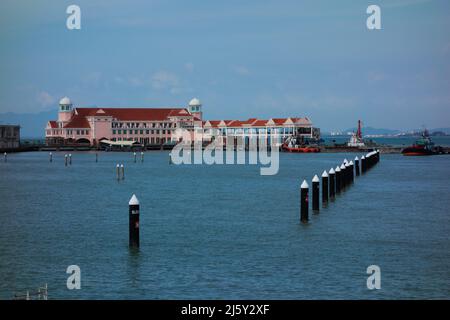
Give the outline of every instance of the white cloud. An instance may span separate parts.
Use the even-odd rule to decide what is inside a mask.
[[[380,72],[369,72],[367,77],[369,82],[377,82],[382,81],[386,79],[386,75],[384,73]]]
[[[95,85],[95,86],[99,85],[102,77],[102,73],[97,71],[93,72],[92,72],[86,75],[83,80],[85,84],[90,85],[88,86]]]
[[[164,91],[168,91],[169,93],[174,95],[186,92],[191,92],[191,88],[190,88],[185,85],[183,85],[182,81],[179,76],[174,73],[167,71],[162,70],[157,72],[152,75],[151,80],[151,87],[155,90]]]
[[[245,76],[249,75],[250,73],[249,69],[247,67],[243,66],[236,66],[234,67],[233,68],[234,72],[238,74],[238,75]]]
[[[173,73],[166,71],[159,71],[155,73],[154,73],[151,78],[151,82],[152,88],[153,88],[157,90],[172,89],[176,87],[178,87],[180,81],[177,75]]]
[[[189,72],[193,72],[194,70],[194,64],[192,62],[188,62],[184,64],[185,69]]]
[[[36,98],[38,102],[41,106],[46,107],[52,105],[56,102],[56,99],[46,91],[43,91],[39,92]]]

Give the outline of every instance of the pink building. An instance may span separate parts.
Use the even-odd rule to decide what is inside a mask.
[[[57,121],[48,121],[46,129],[46,141],[48,145],[71,145],[75,144],[98,145],[100,141],[105,140],[109,143],[119,144],[124,141],[123,145],[137,142],[142,145],[160,145],[179,142],[187,132],[193,139],[194,129],[196,133],[195,139],[211,140],[213,136],[233,137],[237,141],[240,137],[246,141],[255,137],[267,139],[267,142],[275,143],[279,145],[288,137],[293,135],[308,138],[319,138],[320,130],[312,127],[312,123],[308,117],[273,118],[266,120],[252,118],[244,121],[236,120],[214,120],[202,121],[202,105],[197,98],[192,99],[186,108],[109,108],[105,107],[89,108],[74,108],[69,98],[65,97],[60,100],[60,107]]]
[[[65,97],[60,100],[58,120],[48,122],[46,128],[46,144],[51,145],[59,145],[82,144],[97,145],[101,140],[118,141],[135,141],[143,145],[153,144],[160,145],[165,143],[178,141],[177,129],[184,129],[192,131],[194,127],[202,127],[202,114],[200,101],[195,98],[191,100],[187,108],[108,108],[104,107],[88,108],[73,107],[69,98]]]

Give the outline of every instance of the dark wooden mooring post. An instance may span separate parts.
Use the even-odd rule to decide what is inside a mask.
[[[4,152],[4,162],[7,162],[7,152]]]
[[[300,198],[300,205],[301,209],[300,218],[301,222],[305,223],[307,222],[309,218],[308,205],[309,200],[308,198],[309,190],[309,186],[305,179],[301,185]]]
[[[336,194],[340,194],[341,190],[341,170],[339,166],[338,165],[335,169],[335,174],[336,182],[335,180],[336,190]]]
[[[312,199],[313,197],[312,207],[313,211],[314,211],[318,212],[320,209],[320,202],[319,198],[320,192],[320,181],[317,175],[315,175],[312,180]]]
[[[144,152],[141,152],[141,162],[144,162]]]
[[[366,171],[366,163],[365,159],[366,160],[364,155],[362,156],[361,157],[361,174],[364,174]]]
[[[134,163],[138,162],[137,161],[137,155],[135,151],[133,155],[134,155]]]
[[[330,198],[333,199],[335,198],[336,187],[334,186],[336,185],[335,182],[336,181],[335,176],[336,176],[335,172],[333,168],[332,167],[329,171],[329,190]]]
[[[68,164],[68,155],[66,154],[64,155],[65,161],[65,166],[69,165]]]
[[[351,161],[349,162],[350,176],[350,183],[353,183],[354,181],[354,165],[353,161]]]
[[[52,152],[50,152],[49,155],[49,162],[52,162],[52,158],[53,158]]]
[[[354,160],[355,162],[355,173],[357,177],[358,175],[359,177],[360,173],[359,158],[356,156]]]
[[[322,203],[325,204],[328,202],[329,196],[329,176],[325,169],[324,172],[322,174]]]
[[[351,182],[351,170],[350,163],[348,162],[345,163],[346,180],[346,186],[349,186]]]
[[[346,187],[346,174],[347,174],[345,165],[343,164],[342,163],[340,167],[341,173],[341,180],[340,178],[341,184],[341,191],[343,191]]]
[[[134,193],[129,202],[129,246],[132,247],[139,247],[140,243],[139,235],[140,211],[140,204],[136,196],[135,197]]]

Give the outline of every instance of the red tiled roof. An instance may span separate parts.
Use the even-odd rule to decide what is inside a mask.
[[[280,125],[284,124],[287,120],[286,118],[272,118],[272,120],[276,123],[274,124]]]
[[[76,108],[75,111],[79,115],[86,117],[89,116],[112,116],[112,117],[122,121],[156,121],[165,120],[171,116],[190,116],[189,112],[184,108]],[[104,113],[99,112],[101,109]]]
[[[65,128],[88,128],[90,127],[86,117],[93,116],[109,116],[121,121],[160,121],[167,120],[168,117],[175,116],[190,116],[189,112],[183,108],[75,108],[74,115],[70,121],[70,122],[65,125]]]
[[[55,121],[49,121],[50,127],[53,128],[58,128],[57,122]]]
[[[267,120],[259,120],[255,121],[252,125],[253,126],[265,126],[267,122]]]
[[[229,122],[228,121],[227,126],[234,127],[238,127],[243,126],[241,125],[245,123],[245,122],[238,120],[233,120]]]
[[[65,128],[90,128],[90,127],[89,123],[84,115],[74,115],[71,119],[64,127]]]
[[[210,122],[211,127],[217,127],[221,121],[222,120],[208,120],[209,124]]]

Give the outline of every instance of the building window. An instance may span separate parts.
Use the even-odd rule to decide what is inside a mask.
[[[140,134],[142,135],[144,131],[142,130],[140,130]]]
[[[150,131],[151,130],[146,130],[146,134],[148,135]]]
[[[127,134],[127,130],[123,130],[123,134]]]
[[[113,134],[115,135],[116,134],[116,130],[113,130]]]

